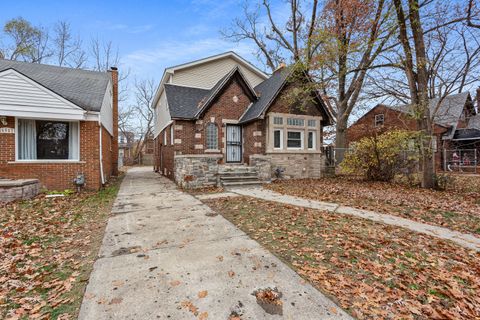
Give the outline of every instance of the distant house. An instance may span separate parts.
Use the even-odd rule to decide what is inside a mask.
[[[226,185],[235,182],[245,184],[256,179],[268,180],[276,173],[281,171],[284,175],[296,178],[303,177],[320,177],[323,159],[322,146],[323,127],[332,123],[332,114],[320,96],[315,92],[311,92],[312,102],[302,109],[289,105],[285,98],[286,91],[294,85],[288,81],[290,70],[285,67],[277,69],[270,77],[233,52],[228,52],[219,55],[172,67],[166,69],[154,99],[155,117],[155,170],[172,179],[182,186],[194,187],[221,183]],[[228,171],[233,177],[226,177]]]
[[[51,189],[74,188],[73,179],[81,173],[85,178],[85,187],[89,189],[98,189],[113,175],[117,175],[118,157],[118,143],[117,136],[118,126],[117,71],[115,67],[108,72],[96,72],[45,65],[5,60],[0,60],[0,178],[38,178],[42,186]]]
[[[480,115],[478,115],[471,97],[467,92],[447,96],[440,103],[439,99],[430,99],[429,106],[434,125],[434,149],[437,169],[444,169],[445,164],[450,161],[446,158],[451,155],[446,153],[459,149],[477,150],[480,150]],[[364,115],[348,128],[347,137],[349,143],[359,140],[363,137],[370,136],[394,129],[417,130],[417,124],[415,119],[411,115],[411,106],[407,105],[393,106],[377,105]]]

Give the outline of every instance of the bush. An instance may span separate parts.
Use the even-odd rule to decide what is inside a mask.
[[[366,179],[376,181],[391,181],[398,174],[402,174],[407,176],[411,175],[418,162],[418,147],[416,149],[417,133],[409,131],[399,130],[394,130],[382,134],[364,138],[352,144],[351,148],[340,165],[342,171],[348,174],[354,174],[363,175]]]

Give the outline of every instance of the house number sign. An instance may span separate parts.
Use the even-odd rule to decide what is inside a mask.
[[[0,128],[0,134],[13,134],[15,133],[15,129],[14,128],[4,127],[2,128]]]

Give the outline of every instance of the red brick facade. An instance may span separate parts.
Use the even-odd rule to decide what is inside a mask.
[[[405,114],[382,105],[378,105],[371,110],[351,126],[347,129],[347,139],[348,143],[359,140],[364,137],[372,136],[383,133],[387,131],[398,129],[416,131],[417,129],[417,124],[415,120]],[[439,125],[435,125],[434,130],[434,134],[437,140],[437,150],[435,153],[435,158],[437,169],[441,169],[443,163],[441,150],[445,147],[448,147],[448,142],[442,140],[442,135],[448,131],[448,128]],[[383,125],[375,127],[375,116],[384,114],[384,120]]]
[[[39,163],[30,162],[26,163],[15,162],[15,134],[0,133],[0,177],[16,179],[27,178],[35,178],[40,180],[42,187],[52,190],[61,190],[74,188],[73,180],[78,173],[84,173],[86,178],[86,188],[96,190],[102,186],[100,172],[99,122],[95,121],[80,121],[80,161],[73,163],[57,163],[46,161]],[[112,158],[113,154],[112,143],[112,137],[104,128],[102,133],[103,155],[103,163],[105,179],[109,178],[113,172],[113,163]],[[7,117],[7,128],[15,128],[15,117]]]
[[[226,147],[225,143],[226,123],[235,124],[243,115],[252,101],[237,78],[233,78],[198,121],[190,120],[173,120],[173,124],[166,127],[155,139],[155,170],[172,179],[174,174],[174,155],[217,154],[223,155]],[[242,140],[243,144],[242,157],[243,162],[249,164],[251,155],[266,154],[266,120],[262,119],[242,125]],[[290,113],[304,115],[321,116],[321,112],[312,103],[304,110],[290,108],[282,92],[271,105],[268,112]],[[206,127],[211,121],[216,124],[218,131],[218,150],[214,151],[210,150],[205,151],[206,147],[205,133]],[[174,142],[172,146],[170,134],[172,125],[174,128]],[[168,137],[164,146],[164,135]],[[224,159],[218,161],[223,164]]]

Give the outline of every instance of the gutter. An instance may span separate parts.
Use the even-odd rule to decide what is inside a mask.
[[[100,169],[100,173],[102,185],[105,183],[103,168],[103,155],[102,136],[102,125],[100,119],[100,114],[99,116],[99,147],[100,155],[99,153]]]

